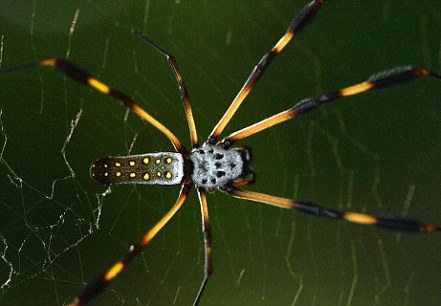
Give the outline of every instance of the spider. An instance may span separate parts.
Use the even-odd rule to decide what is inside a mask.
[[[284,48],[316,15],[325,0],[314,0],[304,6],[292,21],[287,30],[270,51],[265,54],[254,68],[223,116],[213,129],[205,142],[200,145],[193,117],[189,94],[175,57],[140,32],[132,29],[134,34],[148,44],[166,58],[175,76],[181,96],[190,136],[192,149],[188,150],[170,130],[125,94],[107,85],[89,73],[63,58],[51,58],[6,69],[0,70],[3,74],[36,67],[54,67],[69,78],[92,88],[119,101],[127,108],[158,130],[169,139],[174,148],[174,152],[160,152],[126,156],[100,158],[93,163],[90,169],[91,177],[103,185],[132,184],[165,185],[182,185],[177,200],[166,214],[130,248],[128,252],[94,281],[88,284],[69,305],[84,305],[99,295],[121,272],[152,240],[182,206],[193,185],[198,195],[202,219],[202,230],[204,238],[204,275],[194,301],[194,305],[199,304],[209,279],[213,272],[212,255],[212,239],[206,194],[211,191],[218,190],[234,197],[298,211],[306,214],[408,232],[421,233],[441,232],[441,227],[413,219],[398,218],[348,211],[342,211],[326,207],[307,200],[294,200],[248,190],[242,188],[254,182],[255,174],[249,169],[251,148],[243,146],[232,146],[237,142],[278,124],[308,113],[332,101],[376,89],[395,85],[425,76],[441,79],[440,75],[423,68],[407,66],[399,67],[372,75],[365,81],[334,91],[301,100],[290,108],[235,132],[220,140],[221,134],[237,110],[275,58]]]

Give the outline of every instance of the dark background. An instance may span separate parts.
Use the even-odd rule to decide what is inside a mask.
[[[167,211],[177,196],[179,187],[116,186],[103,198],[104,188],[89,179],[89,166],[97,157],[173,149],[167,139],[108,98],[68,80],[49,68],[1,76],[0,83],[0,212],[1,249],[0,276],[2,305],[61,305],[72,298],[90,281],[114,262]],[[284,32],[291,19],[306,1],[110,1],[36,1],[32,3],[0,2],[1,67],[54,56],[66,56],[111,85],[130,95],[188,144],[188,133],[174,78],[164,58],[130,34],[130,28],[138,28],[177,57],[192,98],[194,114],[201,139],[207,136],[263,53],[269,50]],[[214,243],[214,272],[201,305],[437,305],[441,299],[441,241],[439,235],[410,235],[310,217],[214,193],[208,196]],[[259,174],[252,189],[291,198],[312,199],[335,208],[415,217],[441,224],[441,164],[439,160],[441,145],[441,81],[423,79],[407,85],[344,99],[306,117],[280,125],[242,142],[253,148],[253,169]],[[441,4],[437,1],[340,1],[327,1],[315,20],[281,53],[227,127],[226,134],[285,109],[302,98],[363,81],[373,73],[399,65],[414,63],[440,72]],[[145,250],[96,301],[94,305],[189,305],[193,300],[203,275],[203,248],[197,199],[193,192],[180,212]],[[68,142],[72,121],[80,111],[80,118]],[[78,15],[73,34],[68,32],[77,11]]]

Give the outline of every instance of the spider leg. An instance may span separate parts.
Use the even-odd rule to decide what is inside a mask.
[[[221,188],[221,190],[237,198],[258,202],[288,209],[296,210],[300,212],[316,216],[318,216],[360,224],[367,225],[371,225],[383,228],[391,229],[404,232],[419,233],[429,233],[441,231],[441,226],[425,223],[415,219],[402,218],[396,217],[386,217],[377,215],[355,212],[338,210],[322,206],[310,201],[289,199],[252,191],[239,189],[232,186],[226,186],[228,187]]]
[[[273,126],[307,113],[318,108],[324,104],[345,97],[359,94],[370,90],[393,86],[403,82],[425,76],[430,76],[441,80],[441,75],[432,72],[424,68],[407,66],[400,67],[374,74],[365,81],[336,91],[332,91],[318,96],[307,98],[297,103],[293,107],[235,132],[224,138],[222,142],[228,147],[238,141],[269,128]]]
[[[249,185],[254,184],[256,180],[256,174],[253,172],[251,171],[239,180],[235,181],[232,181],[230,184],[235,187],[240,188]]]
[[[181,207],[188,195],[191,189],[192,183],[189,179],[182,184],[182,186],[178,198],[175,203],[171,208],[149,231],[144,234],[138,242],[130,247],[128,253],[100,276],[93,282],[87,285],[83,290],[68,306],[81,306],[86,304],[98,295],[104,288],[108,286],[111,281],[118,276],[121,271],[138,255],[143,251],[146,246],[167,223]]]
[[[62,73],[68,77],[84,85],[89,86],[103,94],[111,96],[120,102],[134,113],[157,129],[171,141],[176,151],[183,153],[187,151],[179,139],[166,127],[135,102],[129,97],[118,90],[112,88],[102,82],[101,81],[72,63],[62,58],[49,58],[40,61],[10,68],[2,69],[0,70],[0,74],[13,72],[21,70],[28,69],[40,66],[43,67],[55,67]]]
[[[324,2],[324,0],[314,0],[304,6],[300,12],[295,17],[289,26],[286,32],[269,52],[265,54],[254,68],[243,86],[238,93],[221,119],[213,129],[208,138],[208,143],[215,144],[220,135],[244,100],[264,73],[266,69],[274,59],[294,37],[299,32],[309,23],[317,13]]]
[[[175,56],[171,54],[161,47],[155,43],[144,34],[136,30],[132,30],[133,34],[139,37],[145,42],[151,46],[160,53],[165,56],[168,62],[171,67],[177,81],[180,92],[183,105],[189,129],[191,142],[193,147],[194,148],[199,146],[197,133],[194,119],[191,106],[191,100],[188,91],[187,87],[182,77],[181,71],[177,63]]]
[[[199,188],[197,188],[201,212],[202,222],[202,230],[204,234],[204,247],[205,245],[204,254],[204,277],[198,292],[194,301],[193,306],[198,305],[208,282],[209,277],[213,274],[212,249],[212,242],[211,227],[208,212],[208,208],[205,191]]]

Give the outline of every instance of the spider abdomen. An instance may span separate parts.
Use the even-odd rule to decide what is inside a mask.
[[[193,169],[191,177],[195,185],[208,189],[211,189],[224,186],[233,181],[240,181],[248,171],[249,151],[245,148],[230,148],[226,149],[218,145],[204,144],[202,147],[196,148],[190,153],[190,159],[193,164]]]
[[[145,154],[115,157],[104,157],[97,160],[93,163],[90,169],[90,173],[92,178],[102,184],[106,185],[136,183],[134,184],[169,185],[176,185],[182,183],[184,176],[184,160],[182,154],[173,152],[158,152]]]

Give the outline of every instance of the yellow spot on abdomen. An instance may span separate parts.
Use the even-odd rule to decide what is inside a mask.
[[[105,94],[109,94],[110,90],[110,88],[106,85],[100,81],[94,78],[90,77],[87,81],[89,85],[100,92],[104,93]]]
[[[143,176],[143,179],[146,181],[150,179],[150,177],[149,173],[145,173]]]
[[[129,161],[129,165],[133,167],[133,165],[134,167],[136,163],[134,162],[136,161]]]
[[[172,177],[172,173],[168,171],[165,173],[165,177],[168,179],[171,179]]]
[[[136,177],[136,173],[135,172],[131,172],[129,175],[131,179],[132,178]]]
[[[146,157],[143,159],[143,163],[146,164],[148,164],[150,160],[148,159],[150,158]]]

